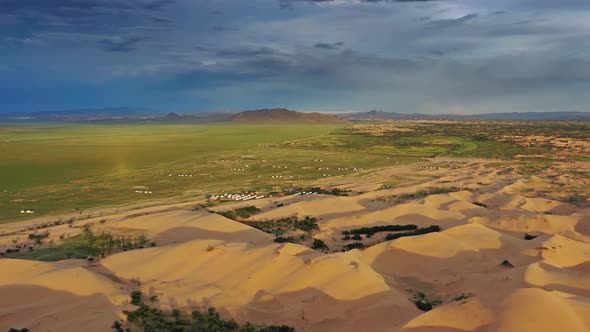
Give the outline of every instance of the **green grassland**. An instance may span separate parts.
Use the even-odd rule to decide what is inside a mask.
[[[269,191],[283,189],[292,185],[305,185],[323,177],[353,174],[353,168],[369,169],[419,161],[423,158],[441,155],[463,157],[507,157],[522,152],[523,148],[507,143],[476,139],[470,136],[461,135],[461,130],[431,134],[427,131],[389,137],[380,137],[358,134],[347,124],[330,125],[224,124],[144,124],[130,125],[38,124],[33,126],[0,126],[0,223],[21,220],[42,215],[63,213],[87,208],[168,198],[191,199],[202,198],[204,194],[245,190]],[[137,186],[145,186],[152,194],[136,194]],[[35,210],[35,215],[20,214],[23,209]]]
[[[273,144],[286,140],[321,135],[333,129],[329,126],[283,126],[279,128],[274,126],[192,125],[168,125],[82,126],[56,126],[25,128],[5,128],[0,131],[0,220],[4,221],[26,217],[19,214],[21,209],[33,209],[39,214],[70,211],[74,208],[82,208],[105,204],[120,203],[178,195],[188,190],[199,191],[217,182],[221,187],[233,181],[239,187],[241,175],[227,169],[242,163],[249,154],[255,158],[268,154],[277,155],[269,159],[286,157],[268,150],[263,145]],[[133,186],[148,186],[155,194],[142,196],[134,192]],[[191,178],[179,178],[178,173],[190,173],[196,175]],[[221,160],[233,160],[228,163]],[[167,177],[172,172],[175,176]]]
[[[431,132],[422,128],[413,132],[382,136],[373,136],[361,134],[350,128],[340,128],[327,135],[320,137],[312,137],[284,144],[286,146],[312,150],[320,148],[329,151],[349,152],[360,151],[371,154],[376,154],[400,157],[419,158],[427,158],[439,156],[474,158],[510,158],[518,154],[533,153],[542,153],[542,151],[523,147],[512,143],[483,139],[474,136],[468,128],[462,132],[456,131],[445,132],[439,129]]]
[[[75,259],[85,259],[90,256],[94,256],[96,257],[102,252],[96,246],[92,246],[81,236],[78,236],[64,239],[59,245],[47,247],[46,248],[29,250],[25,249],[20,253],[13,256],[14,258],[23,259],[45,261],[58,261],[72,258]]]
[[[246,190],[274,190],[305,181],[322,177],[325,172],[316,167],[350,167],[367,168],[388,166],[394,163],[378,155],[365,155],[354,152],[330,152],[319,148],[312,150],[292,149],[281,145],[285,142],[311,138],[320,141],[342,125],[259,125],[210,124],[206,125],[60,125],[25,127],[0,127],[0,223],[32,218],[19,212],[23,209],[35,210],[35,216],[67,212],[77,209],[173,197],[202,198],[205,193]],[[135,194],[135,186],[146,186],[153,194]],[[346,174],[351,171],[330,171],[331,176]],[[311,170],[302,170],[301,166],[314,166]],[[188,173],[192,177],[179,177]],[[288,168],[271,168],[280,165]]]

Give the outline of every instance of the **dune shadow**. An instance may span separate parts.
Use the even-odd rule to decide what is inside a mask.
[[[583,288],[565,284],[566,283],[559,283],[551,282],[543,285],[539,285],[531,284],[532,287],[537,287],[549,291],[558,291],[585,297],[590,297],[590,289],[585,289]],[[553,272],[571,274],[576,274],[581,277],[586,276],[587,278],[590,274],[586,271],[581,271],[577,270],[577,266],[572,268],[559,268],[541,261],[539,264],[539,267],[546,272],[549,273]],[[589,282],[590,285],[590,278],[588,278]]]
[[[462,294],[473,294],[484,293],[487,298],[493,302],[504,297],[517,288],[527,287],[524,278],[524,272],[529,264],[541,260],[541,256],[530,256],[520,253],[525,246],[534,247],[534,243],[523,243],[523,248],[519,245],[515,248],[505,244],[498,248],[479,249],[478,251],[468,250],[463,250],[446,257],[439,257],[409,251],[399,248],[389,248],[376,256],[371,264],[375,271],[397,284],[399,288],[415,291],[433,291],[445,301],[449,301],[453,298]],[[501,266],[504,260],[509,261],[513,268]]]
[[[60,291],[38,286],[17,284],[8,286],[0,286],[0,331],[7,331],[11,328],[27,328],[33,331],[73,331],[83,327],[85,332],[97,332],[110,331],[114,321],[118,319],[122,309],[112,304],[107,297],[101,294],[95,294],[88,296],[80,296],[64,291]]]
[[[270,325],[286,325],[294,327],[298,330],[311,331],[376,331],[399,328],[421,313],[409,300],[399,297],[399,293],[393,290],[371,295],[354,300],[340,300],[333,297],[316,288],[307,288],[297,291],[272,294],[261,289],[248,305],[232,311],[232,317],[238,321]]]
[[[272,236],[271,236],[253,228],[236,232],[229,232],[213,231],[195,227],[175,227],[155,235],[152,240],[159,244],[180,243],[195,240],[219,240],[231,242],[260,243],[268,243],[272,242]]]
[[[574,227],[574,230],[580,234],[584,235],[585,236],[590,236],[590,216],[583,216]]]

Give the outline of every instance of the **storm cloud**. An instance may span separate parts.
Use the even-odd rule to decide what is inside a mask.
[[[6,103],[2,109],[32,111],[119,105],[156,108],[165,111],[207,111],[221,109],[248,109],[278,105],[295,109],[328,111],[380,109],[399,112],[466,112],[587,110],[589,101],[585,96],[590,84],[590,28],[587,24],[590,14],[590,3],[585,0],[552,1],[548,0],[495,1],[447,0],[226,0],[207,1],[170,0],[5,0],[0,3],[0,45],[5,51],[1,54],[0,98]]]

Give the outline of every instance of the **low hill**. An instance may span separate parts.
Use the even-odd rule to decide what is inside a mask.
[[[552,120],[575,121],[586,121],[590,120],[590,112],[513,112],[511,113],[492,113],[475,115],[467,116],[469,118],[479,119],[502,120]]]
[[[503,120],[526,121],[590,121],[590,112],[523,112],[501,113],[492,113],[465,115],[447,114],[433,114],[411,113],[398,113],[373,110],[368,112],[337,114],[343,118],[355,121],[403,120],[405,119],[418,120]]]
[[[244,111],[234,115],[229,119],[233,122],[281,122],[328,123],[341,123],[347,121],[336,116],[318,113],[304,113],[281,108],[275,108],[273,109],[264,109]]]

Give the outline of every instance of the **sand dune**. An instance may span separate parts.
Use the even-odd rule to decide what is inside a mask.
[[[477,249],[461,241],[457,241],[453,238],[449,237],[442,233],[432,233],[417,237],[408,237],[399,239],[386,244],[388,249],[401,250],[411,253],[426,256],[440,258],[448,258],[454,256],[463,251],[477,251]]]
[[[273,237],[263,232],[235,221],[228,219],[217,214],[212,214],[205,211],[171,211],[147,215],[125,220],[112,225],[98,226],[97,230],[124,230],[130,232],[148,233],[149,237],[159,244],[175,243],[188,241],[196,239],[217,239],[227,241],[249,242],[254,243],[271,241]]]
[[[212,240],[197,240],[181,244],[117,254],[102,261],[104,266],[123,278],[138,278],[149,293],[161,295],[161,305],[165,307],[204,307],[213,305],[224,310],[237,319],[245,321],[268,321],[321,331],[353,331],[356,323],[369,322],[371,316],[388,308],[401,313],[395,317],[409,318],[416,310],[399,291],[389,286],[382,277],[371,268],[357,251],[336,254],[322,255],[303,246],[291,244],[253,245],[242,243],[228,243]],[[359,303],[367,307],[366,311],[357,311]],[[305,311],[305,319],[300,318]]]
[[[362,262],[352,253],[322,256],[306,247],[292,244],[256,246],[240,243],[227,244],[219,241],[209,240],[197,240],[183,244],[117,254],[102,261],[103,265],[123,278],[140,278],[144,284],[160,289],[180,301],[206,297],[217,304],[245,304],[251,301],[260,289],[270,293],[294,292],[307,288],[317,288],[322,290],[328,295],[340,300],[350,300],[390,290],[382,278],[366,264]],[[233,296],[222,289],[232,289]],[[187,253],[191,259],[185,260]],[[241,273],[231,273],[237,270]]]
[[[89,331],[107,331],[114,320],[122,317],[132,285],[140,284],[145,295],[158,295],[156,306],[166,309],[177,308],[187,311],[215,306],[223,316],[246,322],[290,325],[301,331],[402,331],[407,332],[590,331],[590,209],[562,202],[560,196],[550,191],[550,180],[486,166],[480,161],[473,160],[456,169],[430,170],[407,166],[357,174],[354,179],[343,177],[320,180],[324,183],[337,183],[372,191],[346,197],[319,195],[275,197],[246,202],[222,203],[210,209],[218,212],[256,204],[262,211],[249,219],[263,220],[294,216],[312,216],[318,219],[319,228],[300,243],[311,245],[313,238],[325,240],[330,249],[326,254],[303,245],[273,243],[275,236],[204,210],[187,210],[192,204],[165,205],[109,214],[104,224],[97,218],[76,221],[71,229],[67,224],[51,227],[50,240],[60,243],[59,235],[64,233],[79,234],[81,224],[90,223],[95,232],[108,231],[117,234],[144,234],[157,243],[156,247],[116,253],[94,264],[75,259],[52,263],[11,259],[0,259],[0,330],[25,326],[35,331],[78,331],[80,326]],[[385,241],[387,231],[361,240],[368,248],[343,252],[342,230],[388,224],[440,225],[443,231]],[[30,231],[22,231],[23,226],[11,225],[1,229],[0,246],[12,249],[14,236],[25,239]],[[392,195],[411,194],[426,189],[451,187],[468,189],[398,201]],[[412,184],[391,189],[376,190],[391,176],[399,176],[399,170],[413,180]],[[418,293],[440,305],[427,312],[419,311],[414,302]],[[579,184],[563,176],[551,178],[575,186]],[[524,234],[538,235],[535,239],[525,240]],[[544,192],[538,195],[530,190],[531,186]]]
[[[449,196],[457,200],[461,200],[467,202],[473,202],[475,199],[475,195],[473,192],[462,190],[464,191],[460,191],[454,192],[449,193]]]
[[[357,203],[356,198],[344,197],[329,197],[327,198],[320,198],[315,200],[303,201],[290,204],[268,211],[259,213],[252,217],[250,217],[250,220],[262,220],[277,219],[286,217],[297,216],[301,217],[306,216],[314,216],[320,218],[327,215],[343,214],[365,210],[364,207]]]
[[[105,295],[112,303],[117,305],[122,304],[127,301],[127,294],[123,292],[112,284],[108,279],[97,275],[76,264],[59,263],[50,263],[34,261],[10,259],[0,260],[0,271],[9,271],[12,273],[2,273],[0,276],[0,286],[4,286],[17,284],[44,287],[53,290],[66,291],[75,295],[86,296],[98,293]]]
[[[445,305],[420,315],[406,324],[403,329],[412,329],[408,331],[415,331],[414,328],[425,327],[429,327],[433,331],[439,331],[439,328],[451,328],[463,331],[473,331],[494,321],[494,313],[477,299],[470,299],[460,302],[456,302]]]
[[[574,226],[580,221],[580,217],[572,216],[560,216],[540,214],[525,214],[515,211],[498,214],[492,214],[488,216],[479,216],[471,218],[470,222],[478,223],[492,228],[501,230],[525,233],[529,232],[533,232],[549,234],[557,234],[569,232],[573,233]]]
[[[408,237],[400,238],[396,240],[382,243],[371,247],[363,251],[363,255],[367,258],[369,262],[375,263],[380,256],[388,253],[410,253],[426,257],[441,258],[450,258],[464,252],[478,252],[483,249],[498,249],[502,247],[503,243],[501,235],[497,232],[480,225],[473,224],[469,224],[452,228],[448,230],[438,233],[432,233],[420,236]],[[392,256],[391,260],[395,260]]]
[[[457,199],[456,199],[451,196],[447,194],[438,194],[436,195],[431,195],[425,198],[424,201],[424,205],[426,205],[436,209],[441,209],[442,207],[454,202],[457,202]]]
[[[0,286],[0,330],[7,331],[11,328],[28,328],[32,331],[54,331],[73,332],[80,331],[82,326],[84,331],[95,332],[110,331],[113,321],[123,319],[122,311],[127,307],[116,307],[103,295],[99,293],[86,296],[75,295],[67,291],[53,290],[49,288],[29,285],[13,284],[5,286]]]
[[[521,207],[522,209],[533,212],[540,213],[548,212],[554,214],[562,214],[567,215],[573,213],[576,209],[576,207],[569,204],[564,203],[552,200],[541,198],[526,198],[524,203]]]
[[[590,261],[590,245],[564,237],[559,235],[555,235],[548,240],[542,243],[540,249],[542,256],[548,264],[558,267],[570,267]]]
[[[7,330],[13,327],[26,327],[34,331],[78,331],[80,326],[86,326],[85,330],[92,331],[104,331],[109,329],[113,321],[122,317],[123,305],[128,302],[128,292],[123,290],[108,279],[91,272],[75,263],[46,263],[42,262],[4,259],[0,261],[0,320],[0,330]]]
[[[540,262],[529,265],[525,273],[525,280],[528,284],[548,290],[557,290],[574,292],[580,295],[580,291],[587,291],[583,293],[590,296],[590,273],[565,269],[560,269],[550,265]]]
[[[463,214],[455,212],[440,210],[420,204],[414,203],[406,203],[408,204],[399,205],[372,212],[362,213],[358,213],[344,217],[339,217],[323,220],[320,224],[320,238],[327,238],[331,236],[340,237],[340,231],[352,228],[381,225],[394,224],[415,224],[421,227],[427,227],[431,225],[439,225],[444,228],[454,226],[466,222]]]
[[[519,289],[509,296],[501,305],[498,316],[498,324],[488,330],[502,332],[525,331],[552,332],[556,331],[583,332],[590,330],[590,301],[586,298],[581,298],[558,292],[549,292],[535,288]]]
[[[435,290],[441,285],[447,285],[445,289],[441,289],[441,295],[454,296],[476,289],[480,286],[468,284],[482,282],[487,278],[484,274],[483,279],[478,274],[496,270],[499,263],[476,248],[445,235],[433,233],[417,237],[403,238],[371,247],[362,252],[367,261],[376,271],[394,282],[399,283],[401,288],[417,291]],[[465,279],[466,274],[470,276],[474,281]]]

